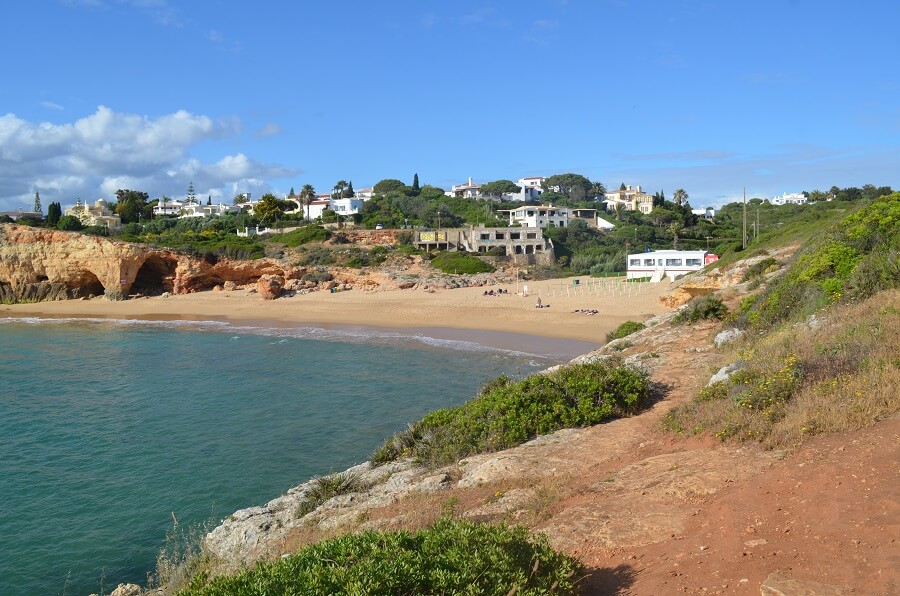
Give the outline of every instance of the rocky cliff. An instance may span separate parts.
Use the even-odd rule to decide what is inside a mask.
[[[167,292],[179,294],[206,289],[228,282],[240,285],[254,283],[263,275],[279,275],[287,279],[297,278],[306,271],[287,268],[272,260],[238,261],[223,259],[203,259],[169,250],[74,233],[15,225],[0,225],[0,302],[54,300],[104,295],[111,300],[125,299],[132,294],[152,295]]]

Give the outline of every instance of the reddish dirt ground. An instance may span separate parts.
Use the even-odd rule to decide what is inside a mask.
[[[586,586],[589,593],[622,594],[759,594],[759,587],[770,573],[779,571],[788,576],[841,587],[853,594],[900,594],[900,519],[898,471],[900,436],[900,419],[895,418],[861,431],[812,439],[798,452],[751,478],[733,483],[715,495],[696,504],[684,531],[662,542],[638,548],[614,549],[586,561],[596,572]]]

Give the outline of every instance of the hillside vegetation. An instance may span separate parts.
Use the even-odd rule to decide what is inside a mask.
[[[182,596],[259,596],[281,594],[297,594],[329,596],[336,594],[448,594],[519,595],[573,594],[580,567],[573,558],[556,553],[548,546],[545,538],[532,536],[523,528],[468,523],[444,518],[430,528],[415,532],[368,532],[340,537],[309,546],[292,555],[233,576],[221,577],[211,581],[204,575],[197,576],[188,588],[178,593]]]
[[[721,439],[753,440],[771,447],[795,445],[808,435],[863,427],[900,410],[900,357],[900,255],[900,193],[893,193],[864,206],[806,244],[782,273],[759,294],[744,299],[733,323],[752,332],[732,349],[740,369],[724,381],[708,386],[691,402],[675,409],[666,416],[666,426],[678,432],[695,434],[709,432]]]

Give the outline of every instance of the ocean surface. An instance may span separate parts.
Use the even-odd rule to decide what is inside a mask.
[[[485,381],[499,375],[521,376],[565,359],[485,347],[464,340],[434,339],[408,332],[243,326],[218,322],[147,322],[98,320],[0,319],[0,595],[31,595],[109,593],[120,581],[144,584],[175,517],[182,526],[220,520],[239,508],[262,504],[312,476],[338,471],[365,460],[384,438],[432,410],[470,399]]]

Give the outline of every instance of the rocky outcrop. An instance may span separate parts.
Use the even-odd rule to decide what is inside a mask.
[[[264,275],[257,281],[257,290],[260,296],[265,300],[274,300],[280,296],[284,287],[284,278],[277,275]]]
[[[235,261],[213,257],[199,258],[170,250],[75,233],[13,225],[0,225],[0,300],[6,302],[58,300],[102,295],[111,300],[124,299],[131,295],[183,294],[212,288],[229,282],[236,285],[252,284],[265,275],[277,275],[290,279],[297,279],[306,273],[305,269],[283,266],[274,260]]]

